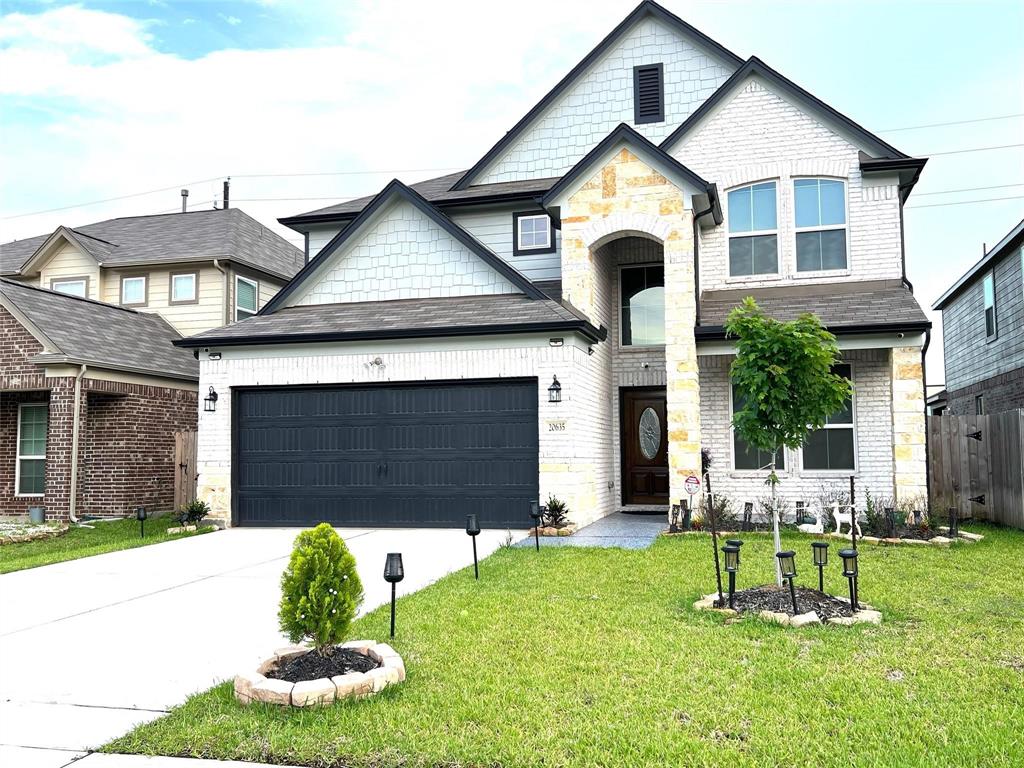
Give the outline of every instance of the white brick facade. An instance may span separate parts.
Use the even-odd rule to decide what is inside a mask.
[[[306,289],[289,303],[293,305],[307,305],[453,296],[519,293],[521,290],[407,201],[397,201],[378,214],[376,220],[365,225],[366,229],[328,257]]]
[[[732,74],[732,67],[653,18],[646,18],[638,23],[601,57],[586,75],[569,88],[497,159],[474,180],[475,184],[561,176],[620,123],[634,124],[633,66],[664,63],[665,121],[633,126],[656,144],[662,140],[684,120]]]

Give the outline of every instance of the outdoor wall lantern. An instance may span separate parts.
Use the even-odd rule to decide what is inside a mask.
[[[728,543],[721,548],[725,556],[725,568],[729,577],[729,595],[728,602],[729,608],[734,608],[735,581],[740,562],[740,548],[734,544]]]
[[[139,522],[140,526],[140,538],[144,538],[144,523],[146,519],[147,515],[145,508],[140,506],[135,509],[136,514],[136,518]]]
[[[476,514],[467,514],[466,532],[471,538],[472,542],[475,578],[479,580],[478,559],[477,554],[476,537],[481,533]]]
[[[215,412],[218,395],[212,386],[210,386],[208,394],[204,399],[204,412]]]
[[[531,504],[530,516],[534,522],[535,539],[536,549],[539,553],[539,531],[542,514],[538,501],[532,501]]]
[[[858,609],[857,583],[858,567],[858,552],[854,549],[842,549],[839,553],[843,563],[843,576],[847,578],[849,582],[849,586],[851,609],[855,611]]]
[[[797,575],[795,564],[795,552],[790,550],[782,551],[776,553],[779,563],[782,578],[787,580],[789,584],[794,615],[799,613],[795,592],[795,576]]]
[[[396,604],[396,584],[404,579],[404,570],[401,553],[387,553],[386,562],[384,572],[384,577],[387,582],[391,584],[391,590],[390,635],[393,640],[395,636]]]
[[[557,403],[561,402],[561,392],[562,388],[556,376],[553,376],[553,383],[548,387],[549,401],[551,403]]]
[[[814,565],[819,569],[819,591],[823,591],[823,570],[828,561],[828,553],[829,543],[825,542],[812,542],[813,560]]]

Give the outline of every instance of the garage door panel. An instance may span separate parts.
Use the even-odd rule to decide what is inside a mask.
[[[237,391],[236,462],[234,495],[236,522],[243,525],[310,525],[322,521],[343,525],[374,526],[463,526],[466,514],[477,513],[483,526],[499,527],[527,525],[529,502],[538,496],[537,380],[504,380],[488,382],[289,389],[258,389]]]

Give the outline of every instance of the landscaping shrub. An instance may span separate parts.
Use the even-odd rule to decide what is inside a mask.
[[[545,509],[543,522],[545,526],[560,528],[568,524],[568,517],[569,509],[565,502],[550,494]]]
[[[279,612],[280,628],[293,644],[307,639],[321,654],[344,639],[363,599],[363,588],[357,573],[355,560],[342,539],[328,523],[322,523],[314,529],[300,533],[296,539],[289,563],[282,576],[282,595]]]
[[[210,513],[210,507],[206,502],[198,499],[195,499],[180,507],[177,514],[177,519],[181,525],[190,525],[197,524]]]
[[[701,496],[698,506],[699,520],[705,523],[710,523],[710,514],[714,515],[717,529],[725,531],[738,531],[740,527],[735,505],[730,497],[724,494],[711,494],[712,501],[709,505],[709,498],[706,494]]]

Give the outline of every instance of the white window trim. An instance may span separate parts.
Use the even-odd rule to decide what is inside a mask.
[[[259,309],[259,282],[236,274],[235,279],[234,304],[234,321],[238,322],[240,318],[238,315],[239,309],[243,312],[249,313],[248,316],[252,316],[258,313]],[[238,301],[239,292],[238,287],[240,282],[248,283],[254,287],[255,306],[252,310],[239,306]]]
[[[45,496],[45,486],[43,493],[20,493],[20,466],[22,460],[43,460],[45,469],[46,454],[44,442],[44,453],[40,455],[21,455],[22,412],[26,408],[47,408],[47,433],[48,431],[48,403],[20,403],[18,410],[18,423],[15,450],[15,497],[24,498],[37,498]]]
[[[726,190],[724,196],[725,206],[725,230],[727,237],[725,257],[725,265],[727,282],[751,282],[755,281],[777,279],[782,277],[782,255],[780,235],[781,189],[781,177],[776,177],[741,183]],[[776,225],[774,229],[766,230],[753,230],[746,232],[730,232],[729,227],[730,214],[728,201],[729,193],[765,183],[774,183],[776,195]],[[731,273],[730,245],[732,238],[742,238],[762,236],[775,235],[777,244],[776,271],[772,272],[747,275],[735,275]]]
[[[846,365],[850,367],[850,376],[849,380],[853,389],[851,393],[851,424],[826,424],[821,429],[851,429],[853,434],[853,468],[845,469],[805,469],[803,459],[803,447],[800,448],[800,465],[802,474],[820,477],[847,477],[851,474],[857,475],[860,469],[859,456],[859,444],[856,388],[856,374],[855,365],[853,361],[840,360],[835,365]]]
[[[144,275],[130,275],[121,277],[120,292],[120,303],[124,306],[145,306],[147,303],[148,281],[148,277]],[[137,280],[142,280],[142,300],[138,302],[127,302],[125,299],[125,283],[129,281],[134,281]]]
[[[51,290],[64,293],[68,295],[87,297],[88,289],[88,281],[84,279],[80,278],[79,279],[53,280],[51,284]],[[69,285],[82,285],[82,294],[69,294],[65,291],[62,291],[58,286],[66,286]]]
[[[549,249],[552,247],[551,218],[546,214],[528,214],[518,216],[516,220],[516,230],[515,234],[516,242],[516,250],[520,252],[545,249]],[[526,220],[532,220],[534,219],[542,219],[545,225],[544,229],[547,240],[544,244],[535,244],[528,246],[524,246],[521,239],[522,231],[522,222]]]
[[[657,344],[624,344],[624,330],[625,326],[622,320],[623,303],[622,282],[622,272],[629,269],[647,267],[664,267],[664,261],[661,262],[642,262],[623,264],[618,265],[617,270],[618,285],[617,290],[617,303],[615,309],[618,326],[618,348],[624,350],[665,349],[665,343]]]
[[[849,223],[850,219],[849,196],[849,187],[848,180],[840,177],[820,176],[794,176],[790,178],[793,204],[793,235],[792,239],[793,269],[793,277],[798,278],[811,277],[815,278],[850,275],[851,271],[851,252]],[[838,225],[821,225],[810,227],[796,227],[796,182],[804,179],[826,180],[840,182],[843,186],[845,223]],[[802,233],[831,231],[842,230],[846,232],[845,243],[846,268],[837,269],[800,270],[798,266],[797,245],[797,236]]]
[[[729,435],[729,457],[730,477],[752,477],[765,478],[770,473],[770,469],[740,469],[736,468],[735,429],[733,424],[734,410],[733,383],[727,368],[727,380],[729,409],[728,413]],[[776,469],[776,474],[791,475],[793,471],[792,463],[793,452],[785,446],[781,446],[781,451],[786,467]]]
[[[196,272],[190,273],[171,273],[170,278],[171,283],[170,300],[173,302],[191,302],[196,301],[198,292],[198,276]],[[184,298],[175,296],[175,288],[178,278],[191,278],[192,291],[190,297]]]

